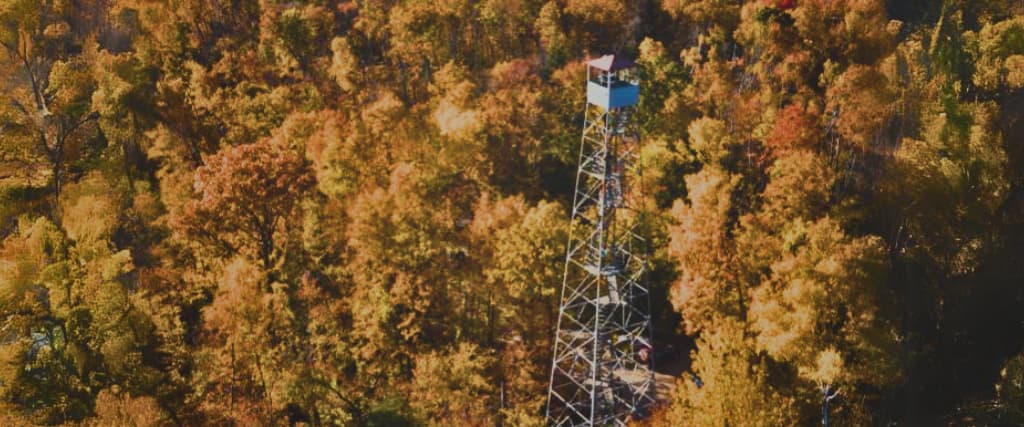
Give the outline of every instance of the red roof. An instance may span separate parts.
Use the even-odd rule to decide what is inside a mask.
[[[588,61],[589,66],[608,72],[615,72],[624,69],[636,67],[633,61],[620,56],[610,54]]]

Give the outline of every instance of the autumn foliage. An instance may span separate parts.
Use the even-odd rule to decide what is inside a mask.
[[[238,145],[209,156],[195,173],[194,180],[195,197],[186,204],[180,218],[176,219],[177,227],[197,241],[204,241],[229,255],[243,254],[261,262],[268,268],[276,249],[275,240],[286,226],[297,222],[296,208],[302,197],[311,190],[315,182],[306,160],[292,149],[279,143],[265,141],[257,143]]]
[[[809,150],[814,149],[824,142],[823,126],[815,117],[808,113],[799,105],[791,104],[781,110],[771,131],[765,139],[765,146],[776,156],[784,156],[787,151],[800,149]]]
[[[672,426],[820,425],[824,391],[836,393],[828,412],[833,425],[1024,425],[1024,264],[1024,191],[1024,4],[1010,1],[763,0],[514,0],[214,2],[195,0],[3,1],[0,14],[0,425],[545,426],[544,411],[585,101],[585,59],[611,52],[637,59],[642,95],[633,117],[642,134],[643,235],[647,240],[655,357],[661,402],[644,424]]]

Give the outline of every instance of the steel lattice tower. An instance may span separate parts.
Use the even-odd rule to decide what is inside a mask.
[[[641,217],[639,137],[632,115],[640,92],[633,63],[620,57],[608,55],[588,62],[587,101],[562,289],[547,404],[548,423],[557,426],[624,426],[631,417],[644,417],[654,400],[653,354],[650,319],[650,300],[645,281],[645,240],[638,234]]]

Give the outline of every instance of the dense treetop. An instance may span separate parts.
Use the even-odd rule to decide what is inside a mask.
[[[822,390],[839,390],[830,414],[835,425],[1024,425],[1024,101],[1024,3],[1014,0],[639,0],[236,1],[229,4],[197,0],[0,0],[0,425],[541,425],[584,104],[584,60],[610,51],[636,58],[641,70],[644,180],[658,361],[679,378],[671,395],[644,424],[675,426],[815,425],[820,419]]]

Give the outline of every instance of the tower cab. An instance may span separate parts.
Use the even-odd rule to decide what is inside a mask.
[[[608,110],[631,106],[635,105],[638,101],[639,87],[635,63],[628,59],[615,55],[605,55],[587,62],[587,99],[589,103]]]

